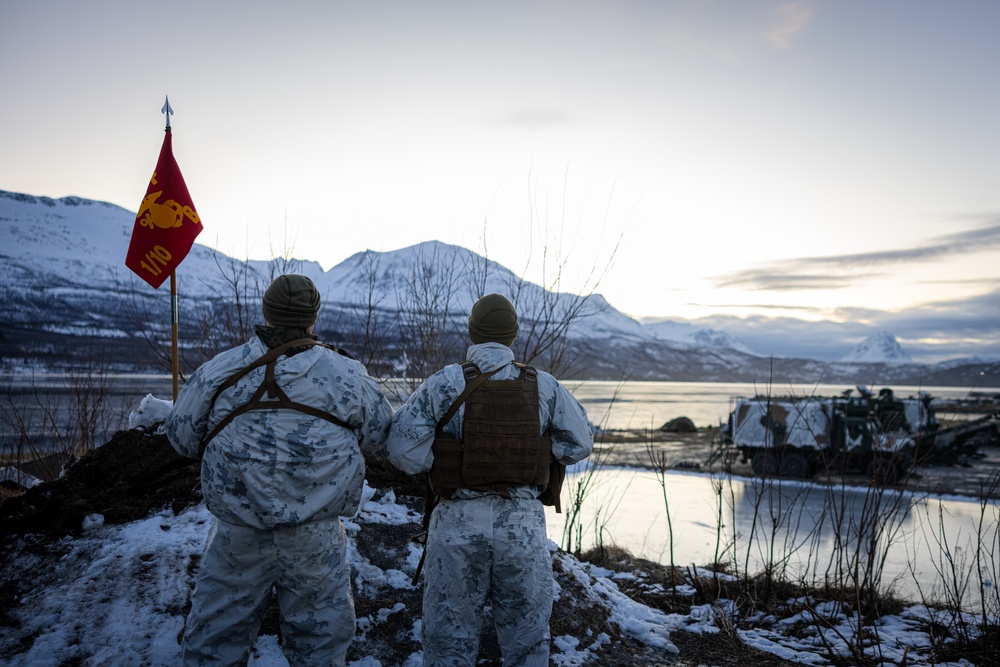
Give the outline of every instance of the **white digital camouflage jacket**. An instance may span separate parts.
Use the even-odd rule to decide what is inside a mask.
[[[411,395],[394,415],[387,443],[387,454],[391,463],[409,475],[429,471],[433,461],[432,447],[437,423],[466,386],[461,364],[452,364],[432,375]],[[539,370],[538,379],[540,428],[542,432],[550,428],[553,455],[563,464],[569,465],[590,456],[593,446],[593,431],[585,410],[569,391],[550,374]],[[507,366],[487,381],[517,378],[520,371],[513,363],[514,355],[510,348],[499,343],[484,343],[468,347],[467,357],[484,373]],[[442,430],[461,439],[464,414],[464,405]],[[538,490],[530,485],[510,489],[513,497],[533,498],[538,496]],[[483,492],[461,489],[453,497],[464,498],[480,496]]]
[[[280,357],[275,366],[275,379],[291,400],[326,411],[350,425],[350,430],[298,411],[286,409],[252,410],[235,418],[207,445],[202,462],[202,488],[207,507],[217,518],[231,524],[266,529],[355,514],[359,504],[365,472],[364,454],[382,452],[393,410],[362,364],[318,345],[294,355]],[[222,353],[200,367],[186,382],[166,423],[166,433],[173,447],[184,456],[198,458],[200,441],[227,415],[247,401],[264,379],[265,367],[256,368],[220,394],[210,412],[210,400],[222,383],[268,351],[266,345],[256,336],[244,345]]]

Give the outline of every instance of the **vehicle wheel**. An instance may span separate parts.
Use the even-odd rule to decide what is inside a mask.
[[[804,455],[799,452],[793,451],[786,451],[781,458],[780,467],[781,476],[787,478],[795,478],[804,479],[810,477],[809,472],[809,465]]]
[[[867,472],[870,479],[878,485],[891,485],[896,483],[900,478],[900,466],[893,458],[876,456],[872,460],[868,466]]]
[[[764,477],[776,476],[780,471],[777,458],[774,452],[769,450],[758,450],[753,455],[751,462],[751,469],[756,475]]]

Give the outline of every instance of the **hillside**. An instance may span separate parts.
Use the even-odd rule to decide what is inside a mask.
[[[433,241],[389,252],[360,251],[326,272],[315,262],[290,259],[273,262],[242,261],[197,244],[178,271],[183,369],[191,370],[216,351],[243,341],[259,317],[259,295],[275,273],[294,271],[311,276],[325,298],[317,330],[324,339],[343,346],[379,376],[421,376],[464,355],[466,313],[478,295],[495,290],[512,296],[523,323],[516,352],[565,378],[599,380],[657,380],[722,382],[887,384],[976,387],[1000,374],[1000,361],[967,359],[931,365],[912,363],[889,333],[863,344],[842,363],[758,355],[728,333],[667,320],[644,325],[623,314],[597,294],[586,297],[550,291],[526,281],[494,261],[462,248]],[[124,371],[169,371],[169,289],[152,290],[123,266],[135,214],[117,206],[75,197],[53,199],[0,191],[0,297],[7,305],[0,314],[0,355],[5,371],[18,368],[57,369],[80,365]]]

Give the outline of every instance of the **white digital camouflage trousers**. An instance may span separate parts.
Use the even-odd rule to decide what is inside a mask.
[[[338,518],[312,522],[295,527],[261,530],[216,522],[210,534],[199,572],[183,643],[184,664],[188,666],[246,665],[273,587],[279,604],[284,655],[292,667],[344,665],[347,650],[355,631],[355,613],[350,588],[350,575],[344,529]]]
[[[428,535],[423,606],[423,658],[425,667],[471,667],[476,664],[484,605],[490,601],[505,667],[545,667],[548,663],[550,637],[549,624],[553,599],[553,580],[542,503],[531,499],[507,499],[491,495],[467,500],[442,500],[433,512]]]

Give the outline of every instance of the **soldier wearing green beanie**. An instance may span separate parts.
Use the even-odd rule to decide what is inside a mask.
[[[512,303],[502,295],[496,294],[490,294],[478,300],[474,305],[469,316],[468,327],[471,341],[475,344],[480,344],[490,342],[497,342],[510,348],[519,331],[519,324],[516,311]]]
[[[276,277],[269,286],[262,299],[262,308],[265,324],[255,326],[255,334],[271,349],[294,340],[306,338],[315,339],[313,332],[320,308],[320,294],[314,283],[306,276],[294,274],[287,274]],[[297,348],[292,348],[292,354],[301,350]]]
[[[308,276],[280,275],[269,285],[261,301],[265,324],[255,327],[256,336],[245,344],[219,354],[196,370],[183,386],[164,428],[173,447],[184,456],[202,459],[202,493],[215,521],[200,566],[182,646],[184,665],[245,664],[273,589],[277,598],[284,640],[282,650],[289,663],[301,667],[343,665],[355,628],[346,535],[340,517],[355,515],[360,502],[365,472],[365,455],[382,452],[392,409],[362,364],[316,339],[313,331],[320,308],[320,293]]]
[[[308,277],[294,274],[278,276],[266,290],[262,300],[262,309],[265,321],[271,326],[283,326],[305,330],[315,325],[320,307],[320,295],[314,284]]]
[[[517,312],[510,300],[499,294],[488,294],[473,304],[468,321],[470,342],[465,363],[450,365],[428,378],[394,415],[387,443],[388,460],[407,474],[428,473],[430,484],[441,498],[430,516],[425,555],[422,631],[424,667],[448,667],[476,664],[483,606],[491,603],[504,664],[532,667],[547,667],[550,641],[549,622],[553,598],[553,582],[541,493],[548,488],[551,460],[567,465],[589,456],[593,446],[593,432],[584,409],[551,374],[514,362],[513,344],[520,330]]]

